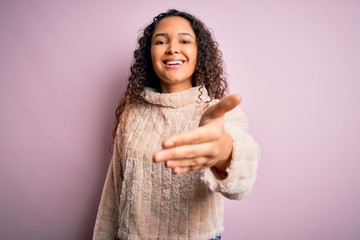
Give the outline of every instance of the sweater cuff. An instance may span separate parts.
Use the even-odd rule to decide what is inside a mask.
[[[226,178],[221,180],[216,177],[210,168],[204,170],[201,178],[211,191],[220,192],[224,196],[230,199],[240,200],[250,194],[252,189],[252,186],[256,178],[256,174],[259,156],[259,148],[256,142],[242,129],[237,128],[235,136],[231,130],[229,132],[233,139],[233,144],[232,157],[230,165],[226,170],[227,174],[228,174]]]

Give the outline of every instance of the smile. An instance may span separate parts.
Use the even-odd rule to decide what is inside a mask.
[[[172,61],[165,61],[164,64],[168,66],[178,66],[183,64],[184,62],[179,60],[176,60]]]

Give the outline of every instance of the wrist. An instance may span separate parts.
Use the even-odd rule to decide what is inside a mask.
[[[226,132],[225,143],[226,141],[224,152],[224,154],[220,160],[212,167],[211,168],[212,171],[218,178],[223,179],[227,177],[227,174],[226,169],[230,166],[231,162],[232,154],[232,148],[233,144],[231,136]]]

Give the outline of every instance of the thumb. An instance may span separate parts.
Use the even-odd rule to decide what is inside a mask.
[[[238,94],[232,94],[234,95],[230,95],[223,98],[217,103],[211,106],[204,112],[203,117],[204,118],[212,118],[223,117],[226,113],[234,108],[241,103],[241,96]]]

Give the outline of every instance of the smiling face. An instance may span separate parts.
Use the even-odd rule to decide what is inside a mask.
[[[195,70],[197,58],[197,48],[196,37],[189,21],[184,18],[176,16],[167,17],[160,21],[156,27],[152,36],[151,45],[151,56],[154,69],[155,72],[160,79],[160,85],[163,93],[168,93],[181,91],[192,87],[192,76]]]

